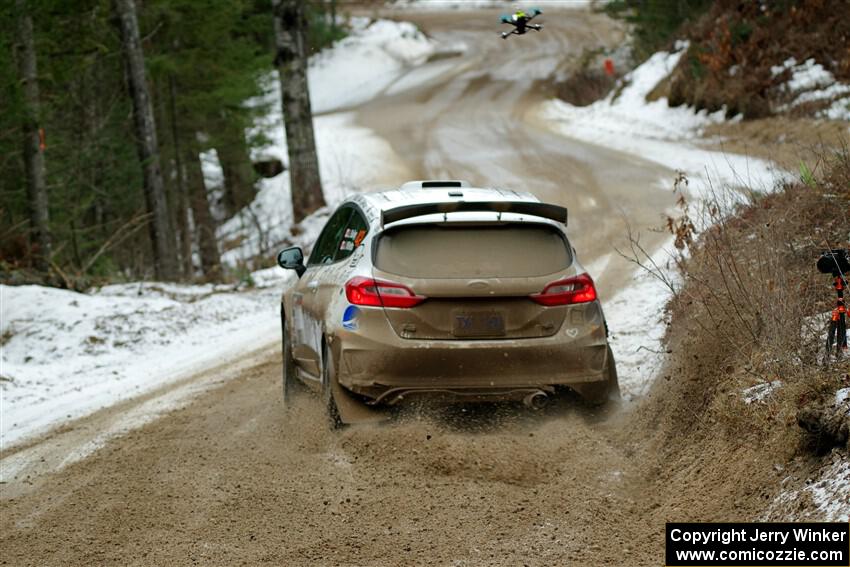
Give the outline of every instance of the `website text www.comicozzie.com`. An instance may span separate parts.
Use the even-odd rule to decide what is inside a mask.
[[[846,523],[823,523],[668,523],[666,533],[666,565],[670,567],[679,566],[776,566],[780,565],[808,567],[850,566],[850,526]]]
[[[753,548],[749,550],[700,550],[677,550],[675,554],[677,559],[686,563],[697,561],[718,561],[773,562],[784,562],[803,561],[810,562],[814,565],[822,561],[834,562],[841,559],[845,554],[836,550],[817,550],[809,552],[797,549],[775,550],[762,550]]]

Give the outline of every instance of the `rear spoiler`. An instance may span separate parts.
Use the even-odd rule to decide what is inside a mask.
[[[546,218],[566,225],[568,216],[567,209],[561,206],[531,201],[453,201],[449,202],[428,203],[407,205],[382,211],[381,216],[381,226],[409,218],[433,214],[444,214],[458,212],[490,212],[522,214]]]

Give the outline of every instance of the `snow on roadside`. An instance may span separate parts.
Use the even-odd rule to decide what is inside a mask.
[[[765,160],[744,156],[704,150],[693,145],[707,126],[726,120],[724,111],[710,113],[686,107],[669,107],[666,97],[649,102],[646,97],[675,67],[687,48],[686,42],[679,42],[675,52],[658,52],[622,79],[624,87],[616,89],[605,98],[587,107],[577,107],[560,100],[551,100],[542,104],[541,112],[555,130],[565,136],[628,153],[686,174],[690,181],[687,190],[691,198],[704,199],[713,195],[716,188],[731,186],[766,191],[773,189],[777,181],[788,179],[787,174]]]
[[[634,275],[630,285],[622,289],[609,299],[603,298],[603,307],[610,334],[610,343],[615,357],[622,398],[629,401],[635,400],[645,395],[664,364],[665,356],[662,350],[662,340],[667,328],[663,316],[669,297],[669,288],[654,275],[643,269],[638,269]],[[675,270],[671,265],[672,239],[653,254],[648,263],[673,285],[678,282]],[[586,268],[592,276],[602,272],[591,265]]]
[[[846,522],[850,521],[850,461],[843,459],[838,459],[822,473],[818,479],[803,490],[810,494],[816,508],[824,520]]]
[[[311,57],[308,74],[313,112],[319,114],[352,107],[372,99],[389,86],[404,71],[425,62],[435,52],[435,44],[429,39],[412,23],[386,20],[372,20],[359,17],[350,19],[351,30],[349,35],[329,48]],[[273,82],[277,85],[276,74]]]
[[[783,489],[768,506],[761,520],[766,521],[778,520],[785,521],[830,521],[845,522],[850,521],[850,461],[845,450],[836,447],[815,474],[811,475],[790,474],[782,482]],[[845,387],[836,391],[832,404],[834,410],[846,416],[850,415],[850,388]]]
[[[276,267],[252,274],[256,287],[249,290],[220,285],[195,286],[149,282],[112,285],[85,294],[40,286],[0,286],[0,334],[3,348],[0,357],[0,445],[6,447],[68,419],[76,418],[156,388],[199,369],[221,362],[279,339],[279,297],[282,289],[293,275]]]

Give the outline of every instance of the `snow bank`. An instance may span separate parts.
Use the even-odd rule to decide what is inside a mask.
[[[351,35],[311,58],[308,74],[313,112],[318,114],[352,107],[372,99],[392,84],[395,79],[406,70],[425,62],[435,51],[434,43],[430,40],[412,23],[383,20],[372,21],[367,18],[351,18]]]
[[[610,333],[609,341],[615,357],[622,397],[630,401],[644,396],[664,364],[665,354],[661,349],[666,326],[663,316],[669,297],[669,290],[656,276],[640,268],[634,275],[630,283],[609,299],[603,298],[603,307]],[[646,263],[654,267],[674,285],[679,282],[671,261],[672,238],[669,243],[659,249]],[[591,276],[603,270],[592,264],[586,267]]]
[[[804,491],[809,493],[818,511],[823,519],[827,521],[833,521],[846,522],[850,521],[850,462],[845,459],[836,459],[831,466],[824,470],[818,480],[806,487]]]
[[[710,113],[683,106],[670,108],[666,97],[650,102],[646,100],[647,95],[672,71],[687,48],[687,44],[680,41],[675,52],[659,52],[623,78],[621,89],[616,89],[604,99],[585,107],[578,107],[559,100],[546,101],[541,109],[542,114],[559,133],[585,142],[619,150],[685,173],[690,181],[687,190],[691,198],[707,198],[714,194],[714,188],[728,186],[739,187],[744,186],[758,190],[771,190],[778,181],[789,178],[786,173],[778,170],[770,162],[745,156],[707,151],[692,145],[702,134],[706,126],[725,121],[725,111]]]
[[[278,268],[253,273],[254,289],[218,285],[196,286],[147,282],[108,286],[88,294],[39,286],[0,286],[0,334],[3,348],[0,357],[0,445],[5,447],[67,419],[76,418],[153,389],[197,369],[215,364],[279,339],[279,295],[293,275]]]

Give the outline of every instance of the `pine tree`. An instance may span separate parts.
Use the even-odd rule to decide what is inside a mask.
[[[49,191],[49,215],[40,217],[51,244],[52,271],[68,285],[79,289],[116,278],[141,278],[160,270],[161,258],[174,261],[173,277],[193,278],[200,269],[220,274],[216,225],[223,212],[232,214],[254,197],[256,177],[250,159],[253,145],[265,143],[261,136],[245,134],[265,107],[244,104],[263,92],[259,79],[273,71],[274,23],[268,0],[76,0],[72,2],[19,0],[0,2],[0,29],[13,31],[0,36],[0,277],[41,279],[27,270],[47,246],[38,242],[37,219],[32,218],[29,166],[22,140],[34,147],[32,132],[45,133],[38,138],[45,194]],[[343,31],[329,29],[324,1],[307,5],[311,46],[327,45]],[[222,193],[202,188],[199,153],[217,150],[226,182]],[[24,79],[19,13],[28,14],[32,23],[31,40],[37,54],[37,82]],[[118,32],[116,13],[135,7],[137,63],[131,69],[125,35]],[[147,106],[153,119],[143,121],[152,136],[132,135]],[[27,89],[31,85],[38,88],[38,109],[28,103]],[[147,105],[138,103],[139,85],[146,89]],[[156,140],[154,149],[142,142]],[[164,203],[165,215],[156,215]],[[151,237],[137,238],[148,230]]]

